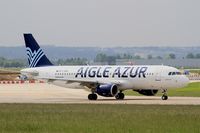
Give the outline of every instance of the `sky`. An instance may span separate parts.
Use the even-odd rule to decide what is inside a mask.
[[[123,47],[146,46],[160,46],[158,47],[167,46],[200,46],[200,0],[0,0],[0,46],[20,46],[24,45],[23,37],[23,33],[32,33],[40,44],[45,45],[66,46],[83,47],[87,46],[98,47]]]

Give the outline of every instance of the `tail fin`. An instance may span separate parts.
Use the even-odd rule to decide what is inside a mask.
[[[53,65],[46,56],[43,51],[38,44],[32,35],[33,34],[24,34],[24,38],[26,47],[26,51],[28,58],[29,67],[36,67],[47,66],[51,66]]]

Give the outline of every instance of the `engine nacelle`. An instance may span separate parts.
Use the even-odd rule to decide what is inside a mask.
[[[96,88],[96,93],[99,95],[106,97],[111,97],[115,96],[118,92],[118,87],[114,84],[104,84],[106,85],[101,85]]]
[[[136,90],[138,93],[146,96],[153,96],[157,94],[158,90]]]
[[[22,75],[22,74],[18,76],[19,79],[25,81],[23,80],[28,80],[28,77],[26,75]]]

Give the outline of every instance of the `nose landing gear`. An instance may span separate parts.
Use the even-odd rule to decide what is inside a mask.
[[[163,93],[162,97],[160,98],[163,100],[167,100],[168,99],[167,90],[168,89],[164,89],[162,93]]]

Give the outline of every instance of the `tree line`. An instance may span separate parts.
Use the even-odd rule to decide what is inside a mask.
[[[0,57],[0,67],[6,67],[4,68],[13,67],[19,68],[27,66],[26,65],[26,61],[21,59],[7,59],[3,57]]]
[[[200,59],[200,53],[195,54],[191,53],[188,53],[186,57],[186,58],[191,59]]]
[[[0,57],[0,67],[5,68],[13,67],[18,68],[23,68],[28,66],[28,61],[25,59],[7,59],[3,57]],[[88,60],[84,58],[69,58],[65,59],[60,59],[53,61],[52,60],[53,64],[58,65],[86,65],[88,62]]]
[[[139,55],[134,55],[123,53],[125,54],[108,55],[104,53],[98,53],[94,59],[93,61],[89,60],[85,58],[70,58],[64,59],[52,60],[53,64],[58,65],[84,65],[91,64],[91,62],[95,62],[97,64],[102,62],[107,64],[112,65],[116,64],[117,59],[175,59],[177,58],[175,54],[173,53],[171,53],[167,55],[164,57],[158,56],[154,56],[150,54],[149,53],[146,57],[142,57]],[[0,57],[0,67],[6,67],[4,68],[11,67],[21,68],[29,66],[26,59],[7,59],[3,57]],[[200,59],[200,53],[197,54],[189,53],[183,58],[190,59]]]

